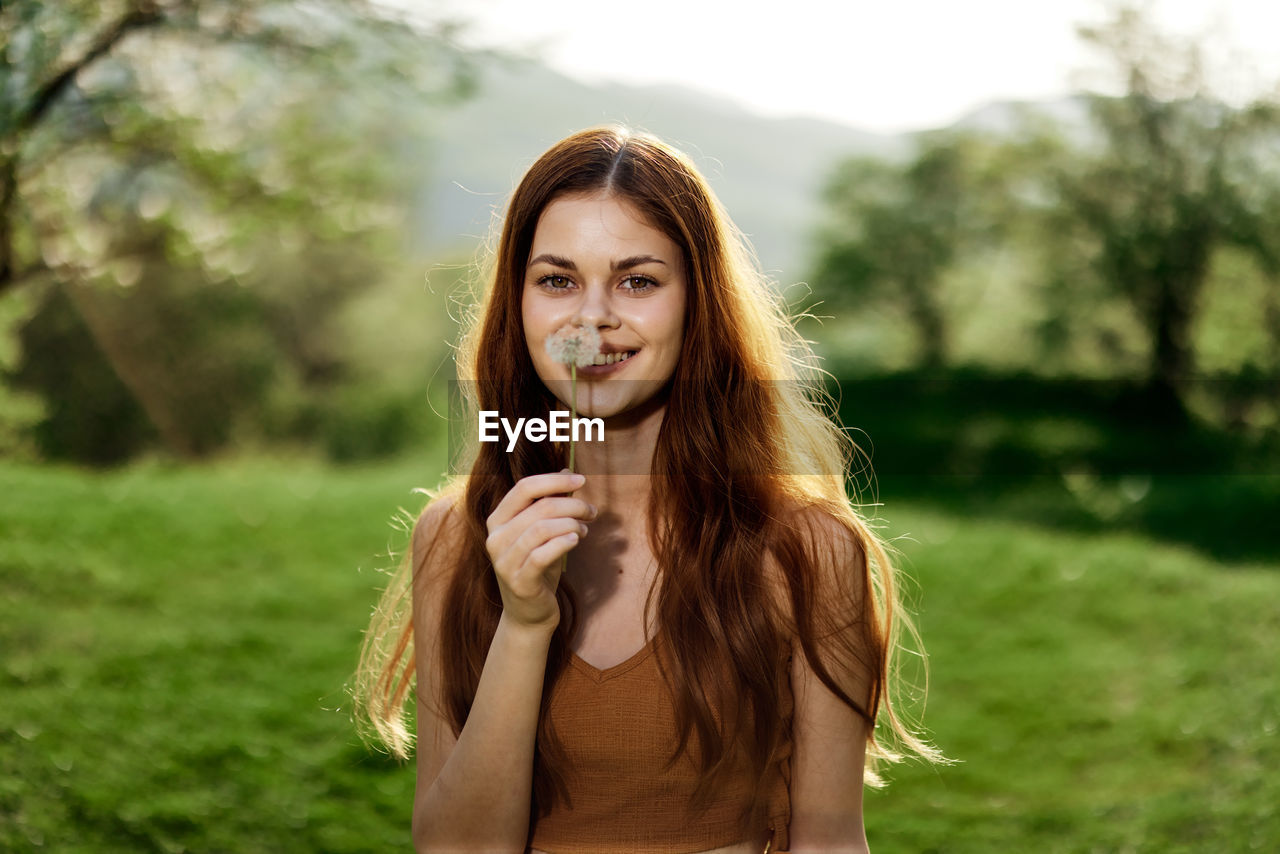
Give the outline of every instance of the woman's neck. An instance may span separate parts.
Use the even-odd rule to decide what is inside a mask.
[[[587,476],[587,482],[577,495],[595,505],[603,512],[608,507],[626,518],[643,518],[647,511],[650,491],[652,462],[666,409],[664,404],[606,419],[604,425],[604,442],[578,442],[576,448],[576,470]]]

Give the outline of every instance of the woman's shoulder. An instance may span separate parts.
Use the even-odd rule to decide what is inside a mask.
[[[774,552],[797,547],[802,548],[811,560],[814,569],[820,572],[838,572],[864,559],[863,524],[851,507],[846,506],[832,507],[817,503],[793,501],[782,506],[776,518],[781,523],[772,543]]]
[[[765,565],[766,580],[775,592],[775,600],[788,612],[798,604],[797,597],[801,597],[809,603],[850,604],[862,598],[867,571],[865,543],[861,534],[861,524],[851,508],[833,508],[814,503],[802,504],[796,502],[783,509],[777,516],[780,523],[768,550]]]
[[[428,501],[418,515],[413,528],[413,540],[415,546],[428,543],[440,536],[451,534],[462,525],[461,496],[455,488],[431,493]]]
[[[420,579],[426,576],[442,580],[454,565],[464,542],[465,530],[465,521],[461,497],[457,489],[449,488],[433,494],[418,516],[413,528],[411,539],[411,550],[415,577]]]

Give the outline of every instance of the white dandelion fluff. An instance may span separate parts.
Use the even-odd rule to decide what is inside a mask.
[[[599,334],[595,327],[566,324],[548,337],[545,343],[547,353],[555,362],[580,367],[586,367],[592,365],[600,350],[602,342]]]

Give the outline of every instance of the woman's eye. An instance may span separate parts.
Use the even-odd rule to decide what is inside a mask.
[[[637,275],[633,275],[624,280],[624,284],[628,285],[627,289],[632,291],[645,290],[657,286],[657,282],[649,277]]]
[[[559,275],[549,275],[540,279],[537,283],[551,290],[561,290],[566,289],[572,284],[567,277]]]

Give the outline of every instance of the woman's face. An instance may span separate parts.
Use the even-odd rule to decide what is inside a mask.
[[[578,368],[578,411],[584,415],[607,418],[632,409],[650,400],[672,376],[681,351],[686,303],[686,284],[682,253],[678,245],[647,222],[633,205],[612,195],[567,195],[550,202],[539,217],[525,273],[522,300],[523,330],[536,373],[559,400],[568,405],[570,366],[553,361],[545,349],[546,338],[566,324],[590,326],[599,332],[605,357],[589,368]]]

